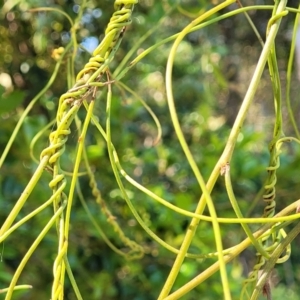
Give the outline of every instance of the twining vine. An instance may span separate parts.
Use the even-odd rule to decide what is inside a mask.
[[[121,43],[126,28],[131,22],[131,16],[134,5],[138,0],[116,0],[114,5],[115,11],[106,29],[104,38],[100,44],[95,50],[90,60],[81,71],[77,75],[75,85],[60,97],[56,118],[56,129],[49,136],[50,145],[42,151],[40,158],[40,163],[35,173],[1,228],[0,235],[3,241],[3,235],[7,233],[41,175],[45,168],[52,173],[53,178],[49,184],[53,192],[52,196],[46,203],[48,204],[53,203],[54,209],[54,215],[50,221],[33,244],[23,259],[16,272],[7,291],[5,300],[11,299],[18,278],[32,252],[45,234],[51,227],[55,220],[58,233],[58,237],[59,243],[57,256],[55,260],[53,269],[54,277],[52,288],[52,300],[63,299],[65,274],[66,268],[70,278],[73,278],[66,257],[68,246],[68,239],[71,209],[75,185],[72,185],[68,196],[63,192],[66,186],[65,174],[61,171],[60,158],[65,150],[67,140],[70,133],[70,127],[79,109],[88,96],[92,95],[92,101],[94,101],[97,89],[107,84],[101,80]],[[77,297],[81,298],[80,294],[75,282],[72,282]],[[95,194],[96,190],[94,185],[93,189]],[[26,219],[21,221],[24,222],[28,219],[28,215]]]
[[[30,257],[51,227],[55,224],[58,236],[58,248],[53,267],[53,281],[51,295],[51,300],[62,300],[64,296],[65,273],[67,273],[77,298],[82,299],[67,258],[71,211],[75,192],[77,194],[89,218],[110,248],[127,259],[140,258],[144,253],[143,247],[126,237],[123,231],[106,205],[97,184],[89,163],[84,145],[85,135],[92,120],[106,142],[110,161],[117,182],[123,196],[137,221],[152,238],[164,247],[177,255],[168,277],[158,298],[167,300],[178,299],[219,270],[225,299],[231,300],[226,264],[252,244],[257,252],[257,261],[243,287],[241,297],[253,300],[262,292],[271,297],[267,280],[276,263],[283,263],[289,258],[291,251],[290,243],[300,231],[299,224],[287,234],[283,228],[299,217],[299,201],[291,204],[279,213],[275,214],[277,171],[280,165],[280,153],[283,143],[294,141],[300,143],[298,139],[284,136],[282,121],[282,95],[274,42],[281,20],[289,11],[300,12],[286,7],[286,1],[276,1],[273,6],[244,7],[239,3],[240,9],[212,18],[213,15],[236,1],[227,0],[200,15],[177,34],[159,42],[143,52],[129,64],[127,55],[112,76],[109,67],[122,41],[126,28],[131,22],[133,9],[138,0],[116,0],[114,4],[115,11],[109,22],[103,39],[88,62],[76,77],[74,84],[60,97],[55,122],[55,129],[49,134],[49,145],[41,152],[39,164],[34,174],[0,229],[0,242],[4,241],[13,231],[47,207],[53,205],[53,215],[31,246],[19,265],[8,288],[1,291],[6,293],[6,300],[11,300],[14,290],[31,287],[27,285],[17,285],[18,280]],[[187,34],[221,20],[254,8],[259,9],[272,9],[272,16],[268,24],[266,42],[262,44],[263,49],[250,85],[223,152],[207,182],[203,178],[186,141],[176,111],[172,86],[172,70],[178,46]],[[130,88],[118,81],[142,58],[162,44],[175,40],[169,54],[166,75],[166,93],[171,117],[176,134],[201,190],[202,194],[195,212],[182,209],[160,197],[133,179],[123,168],[111,138],[111,127],[112,84],[129,92],[139,98]],[[273,139],[270,145],[270,162],[267,168],[268,174],[263,199],[266,204],[262,218],[244,218],[233,190],[230,174],[230,164],[238,136],[253,98],[266,63],[269,67],[275,102],[275,119]],[[176,249],[157,236],[144,222],[129,198],[122,182],[121,177],[154,200],[176,212],[191,218],[191,222],[180,248]],[[92,193],[106,218],[129,251],[123,251],[114,246],[107,238],[104,231],[98,227],[84,200],[78,179],[80,161],[83,160]],[[49,184],[53,195],[42,205],[14,224],[19,213],[45,170],[51,174],[52,178]],[[183,262],[186,257],[195,259],[216,258],[219,260],[176,291],[171,291]],[[202,254],[187,252],[200,221],[212,222],[217,252]],[[75,121],[79,136],[77,152],[69,191],[66,193],[67,175],[61,167],[60,160],[67,147],[66,143],[71,132],[70,126]],[[211,193],[219,176],[224,176],[227,195],[237,218],[221,218],[217,214]],[[239,244],[224,250],[220,228],[221,223],[240,223],[246,234],[247,238]],[[106,126],[105,131],[94,117],[93,110],[99,88],[107,89],[106,118]],[[53,53],[53,57],[57,62],[56,68],[53,74],[57,74],[60,64],[73,45],[74,49],[72,59],[74,60],[76,40],[74,32],[76,27],[66,14],[72,26],[73,41],[64,48],[58,48]],[[139,99],[154,119],[158,129],[157,143],[161,135],[161,127],[157,118],[143,99]],[[255,233],[251,231],[248,223],[267,223]],[[77,114],[82,105],[87,111],[83,124]],[[202,214],[207,205],[210,216]],[[8,149],[0,159],[0,167],[3,162]],[[34,145],[42,133],[39,133],[32,143]],[[153,27],[145,37],[155,32]],[[179,11],[185,12],[179,5]],[[248,288],[252,284],[250,294]],[[69,83],[75,80],[70,78]]]

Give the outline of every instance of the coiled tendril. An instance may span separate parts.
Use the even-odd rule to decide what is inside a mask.
[[[280,165],[280,149],[283,142],[291,139],[288,138],[282,138],[283,134],[282,126],[281,93],[281,86],[278,68],[276,60],[275,46],[273,44],[268,61],[274,94],[275,104],[275,113],[276,121],[274,127],[273,139],[270,146],[270,160],[268,168],[267,166],[268,177],[265,186],[265,192],[263,196],[263,199],[266,205],[264,209],[263,217],[267,218],[271,218],[275,215],[276,200],[275,202],[276,194],[276,189],[277,177],[276,172]],[[282,239],[286,234],[283,228],[278,229],[276,223],[260,241],[265,251],[268,255],[265,257],[258,253],[257,254],[257,262],[254,267],[247,280],[245,280],[242,295],[246,294],[249,300],[249,296],[246,289],[250,282],[257,286],[259,285],[258,281],[259,273],[264,267],[267,261],[271,261],[273,265],[284,262],[289,258],[291,250],[289,244],[286,248],[285,255],[277,259],[273,259],[273,253],[277,246],[281,243]],[[288,13],[286,10],[276,13],[280,1],[276,1],[273,12],[274,14],[269,21],[267,28],[267,35],[269,34],[271,26],[274,24]]]
[[[56,118],[56,130],[49,135],[50,145],[41,152],[41,161],[45,156],[49,157],[47,168],[52,171],[53,177],[49,185],[53,191],[53,195],[60,187],[61,192],[56,197],[54,204],[55,212],[59,208],[63,200],[67,198],[62,189],[66,186],[66,179],[60,167],[60,158],[65,150],[65,146],[70,132],[70,126],[74,119],[83,101],[90,95],[94,95],[97,88],[105,85],[105,82],[101,82],[102,75],[106,72],[110,63],[121,42],[126,26],[131,23],[131,14],[134,6],[139,0],[116,0],[114,6],[116,10],[112,16],[105,32],[105,37],[93,53],[89,61],[77,75],[75,85],[67,92],[60,97]],[[52,289],[52,300],[63,299],[63,288],[65,269],[64,259],[67,252],[68,244],[68,232],[63,215],[57,224],[59,236],[59,241],[58,254],[55,260],[53,269],[54,277],[54,281]]]

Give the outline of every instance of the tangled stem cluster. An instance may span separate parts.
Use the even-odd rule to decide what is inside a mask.
[[[59,160],[65,149],[65,145],[70,131],[70,126],[76,115],[76,114],[82,103],[89,95],[95,96],[96,88],[105,85],[100,81],[102,76],[108,68],[109,63],[113,58],[121,42],[126,27],[131,21],[131,14],[133,7],[137,0],[115,1],[115,11],[111,19],[105,32],[105,37],[95,51],[89,61],[76,77],[76,83],[74,87],[60,97],[56,121],[57,121],[57,128],[50,136],[50,146],[43,151],[41,155],[41,159],[45,156],[49,156],[49,166],[53,171],[53,179],[49,184],[54,194],[61,185],[65,186],[65,177],[60,168]],[[57,225],[60,238],[58,254],[54,264],[54,283],[52,289],[52,300],[63,298],[63,287],[65,272],[64,258],[67,252],[69,220],[71,203],[68,203],[65,217],[62,215]],[[61,202],[65,197],[62,192],[54,202],[55,210],[59,207]]]
[[[60,97],[56,118],[56,129],[49,136],[49,146],[42,151],[40,157],[40,163],[32,179],[1,228],[0,236],[2,236],[8,231],[30,194],[35,184],[39,179],[44,169],[46,169],[52,173],[52,179],[49,184],[53,192],[52,196],[46,204],[53,203],[54,207],[54,216],[45,228],[43,234],[48,231],[55,220],[59,238],[58,253],[54,263],[53,271],[54,275],[54,281],[52,287],[52,300],[63,299],[65,271],[67,271],[71,280],[72,274],[66,257],[68,246],[68,239],[69,225],[72,202],[72,197],[68,197],[64,192],[66,185],[65,173],[61,170],[60,159],[65,150],[66,144],[68,137],[71,132],[70,127],[82,103],[91,95],[94,99],[97,88],[105,85],[107,83],[101,81],[103,74],[107,71],[109,64],[112,60],[120,44],[127,25],[131,24],[131,15],[134,5],[139,1],[135,0],[115,0],[115,11],[111,19],[105,32],[105,37],[95,51],[89,61],[77,75],[75,85]],[[23,268],[36,246],[36,245],[30,250],[20,265],[10,285],[5,299],[11,299],[12,293]],[[40,235],[36,241],[37,244],[44,235]],[[75,291],[80,300],[80,293]],[[36,214],[38,210],[32,213],[32,215]]]

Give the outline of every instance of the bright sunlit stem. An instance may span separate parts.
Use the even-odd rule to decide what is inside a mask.
[[[210,277],[219,270],[220,261],[217,261],[193,279],[173,293],[168,296],[163,300],[176,300],[178,299],[196,287]],[[243,251],[248,248],[251,243],[250,239],[246,237],[246,239],[234,247],[228,256],[227,254],[225,257],[226,264],[232,260],[236,257]],[[285,208],[274,217],[281,217],[285,215],[289,214],[296,210],[299,202],[297,201]],[[268,230],[273,225],[267,224],[253,234],[253,236],[257,239],[263,236]]]
[[[243,216],[233,191],[230,173],[230,168],[229,163],[226,167],[225,176],[225,183],[228,196],[235,213],[238,218],[243,219]],[[270,256],[262,246],[255,238],[252,233],[248,225],[249,224],[241,224],[245,232],[258,252],[263,256],[267,258],[271,257]]]
[[[78,148],[77,150],[75,163],[73,171],[73,175],[71,183],[71,185],[68,197],[68,202],[66,210],[65,222],[66,222],[65,230],[64,235],[65,233],[65,238],[68,239],[69,228],[70,224],[70,218],[72,206],[74,195],[76,184],[78,176],[78,172],[82,156],[83,149],[84,145],[84,142],[88,126],[90,122],[92,113],[94,108],[95,101],[91,101],[89,105],[88,111],[84,123],[81,134],[78,140]]]
[[[220,270],[222,283],[225,299],[227,300],[231,299],[228,281],[224,259],[222,251],[223,249],[219,225],[216,219],[217,217],[213,203],[210,194],[207,189],[203,178],[196,164],[188,146],[180,126],[174,102],[172,86],[172,71],[177,49],[180,43],[193,27],[197,25],[215,13],[235,2],[235,0],[228,0],[213,8],[196,19],[183,29],[176,39],[170,51],[170,52],[167,64],[166,75],[166,86],[167,98],[172,121],[176,134],[191,167],[200,186],[208,206],[210,214],[213,219],[213,226],[218,254],[218,258],[220,262]],[[176,279],[183,261],[196,230],[199,220],[195,218],[193,218],[190,225],[181,247],[180,252],[177,256],[168,278],[160,294],[159,299],[164,299],[169,293]],[[203,209],[199,212],[202,213]],[[204,207],[204,202],[202,206]]]
[[[12,298],[12,294],[16,285],[17,281],[19,278],[23,270],[29,259],[39,244],[53,225],[54,224],[56,220],[63,211],[64,207],[62,206],[61,206],[58,211],[54,214],[47,224],[30,247],[26,254],[19,265],[10,283],[7,294],[6,295],[5,300],[9,300]]]
[[[50,157],[51,156],[44,156],[41,161],[39,165],[31,179],[21,195],[17,202],[2,226],[0,230],[0,236],[2,236],[10,227],[12,223],[13,223],[19,212],[22,208],[34,188],[39,180],[43,172],[45,167],[47,164]]]
[[[202,187],[203,194],[197,208],[195,213],[200,214],[202,213],[206,205],[206,200],[209,205],[210,197],[207,197],[208,191],[211,191],[216,181],[220,174],[220,168],[230,161],[239,134],[249,108],[251,104],[260,81],[261,76],[268,58],[270,50],[273,44],[278,31],[281,20],[281,18],[277,18],[272,24],[255,71],[246,94],[243,102],[236,119],[222,155],[215,167],[208,181],[206,189]],[[168,294],[172,287],[177,276],[184,258],[184,253],[186,253],[193,237],[195,231],[199,222],[197,219],[193,219],[191,223],[191,228],[187,233],[181,247],[182,252],[178,255],[169,276],[161,293],[159,299],[164,299]],[[177,134],[183,136],[179,126],[173,99],[171,79],[172,70],[172,66],[170,59],[174,59],[176,48],[184,36],[184,31],[180,33],[180,34],[174,44],[169,59],[170,64],[167,67],[167,74],[166,78],[167,82],[167,88],[170,110],[174,118],[173,121],[175,127],[175,121],[179,129]],[[217,264],[220,268],[223,284],[225,296],[230,300],[230,293],[225,290],[228,286],[225,265],[222,254],[220,255],[221,261]],[[284,11],[287,1],[280,1],[276,13],[279,14]],[[214,8],[214,12],[220,9],[234,2],[235,1],[227,1]],[[212,10],[200,17],[200,18],[212,14]],[[204,20],[197,18],[194,22]],[[186,154],[191,155],[187,148]],[[210,211],[212,217],[213,217],[211,209]]]

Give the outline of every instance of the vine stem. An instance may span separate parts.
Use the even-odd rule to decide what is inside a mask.
[[[12,223],[13,223],[19,212],[28,198],[35,186],[39,180],[49,160],[50,157],[51,156],[47,155],[42,158],[42,159],[39,165],[31,179],[24,190],[19,199],[12,210],[11,211],[9,215],[3,224],[0,230],[0,237],[9,229]]]
[[[289,117],[295,132],[298,139],[300,139],[300,134],[299,129],[296,122],[293,110],[291,104],[290,94],[291,90],[291,82],[292,72],[294,65],[294,59],[297,36],[297,35],[299,24],[299,20],[300,16],[298,12],[295,18],[293,31],[291,44],[289,57],[287,70],[286,77],[286,100]],[[300,4],[299,3],[298,9],[300,8]]]
[[[243,217],[242,213],[240,209],[233,190],[230,173],[230,168],[229,163],[227,166],[226,164],[225,177],[225,184],[228,196],[232,206],[235,213],[238,218],[243,219]],[[254,237],[247,223],[245,224],[241,224],[242,227],[256,249],[260,254],[266,258],[269,258],[269,254],[267,252],[262,246]]]
[[[279,28],[281,18],[277,18],[271,26],[268,35],[253,76],[234,124],[229,136],[224,150],[213,171],[207,183],[206,187],[202,188],[203,193],[196,209],[194,213],[202,214],[208,200],[210,199],[210,194],[216,181],[220,174],[220,169],[228,163],[230,162],[236,142],[249,108],[251,104],[260,81],[260,79]],[[186,234],[182,243],[180,252],[177,256],[172,268],[159,297],[159,300],[166,298],[172,287],[178,274],[186,253],[189,247],[200,220],[193,218],[190,224],[189,229]],[[177,119],[174,101],[168,101],[171,103],[170,110],[174,117],[172,122],[177,124],[179,134],[183,136]],[[172,65],[168,65],[166,78],[167,84],[171,87],[171,79]],[[287,1],[285,0],[279,3],[276,14],[279,14],[285,10]],[[179,39],[175,41],[172,50],[171,50],[174,56],[176,50],[176,46],[184,36],[183,34],[178,36]],[[173,97],[171,88],[166,91],[170,94],[168,98]],[[228,2],[227,1],[223,3],[224,7],[232,3],[234,1]],[[188,149],[184,151],[191,157],[190,151]],[[230,295],[227,294],[226,298],[230,299]],[[223,261],[221,260],[219,268]],[[227,258],[225,263],[229,261]],[[209,269],[205,272],[210,272]]]
[[[163,300],[177,300],[191,290],[203,282],[219,270],[221,262],[217,261],[193,279],[173,293],[168,296]],[[227,263],[234,259],[238,255],[247,248],[248,248],[251,243],[250,237],[248,237],[240,243],[234,247],[230,253],[224,257],[225,262]],[[296,210],[299,206],[300,200],[297,200],[285,208],[274,216],[275,218],[285,216]],[[263,236],[273,225],[271,224],[266,224],[252,235],[257,239]]]
[[[10,300],[12,296],[13,291],[19,277],[20,277],[21,273],[28,261],[31,256],[36,249],[39,244],[53,225],[58,217],[60,216],[63,211],[64,207],[62,205],[52,217],[44,228],[40,233],[29,249],[19,265],[10,283],[7,294],[6,295],[5,300]]]
[[[172,71],[177,49],[180,43],[193,27],[197,25],[220,10],[235,2],[235,0],[228,0],[218,5],[194,20],[187,26],[183,29],[176,39],[171,49],[167,64],[166,73],[166,87],[167,99],[171,117],[174,128],[179,141],[189,163],[193,171],[207,202],[210,213],[213,219],[212,223],[215,234],[215,239],[220,265],[221,279],[225,297],[225,299],[231,300],[231,297],[223,253],[223,248],[219,225],[216,219],[217,217],[216,212],[211,197],[201,173],[196,164],[192,154],[188,146],[181,128],[176,111],[172,87]],[[193,218],[187,231],[186,235],[176,259],[158,299],[160,300],[165,298],[169,293],[176,279],[183,261],[187,252],[196,230],[199,221],[197,218]]]
[[[33,98],[24,111],[20,117],[17,124],[16,125],[13,132],[10,137],[0,158],[0,168],[1,168],[12,145],[26,117],[39,99],[42,97],[51,86],[56,78],[56,77],[58,73],[62,62],[65,55],[68,51],[72,45],[71,41],[66,47],[64,52],[61,54],[60,58],[56,64],[53,72],[50,79],[49,80],[43,89]]]
[[[261,276],[260,276],[256,287],[253,292],[250,300],[257,300],[269,278],[274,266],[277,262],[279,258],[282,254],[295,238],[299,235],[300,231],[300,222],[298,222],[295,226],[278,245],[272,254],[271,259],[267,261],[262,271],[262,272]]]
[[[194,32],[198,30],[213,24],[217,23],[222,20],[232,17],[238,14],[253,10],[272,10],[273,6],[271,5],[256,5],[254,6],[250,6],[237,9],[224,14],[202,23],[190,29],[189,33]],[[178,33],[171,36],[160,41],[146,49],[132,60],[123,70],[118,73],[114,72],[113,78],[116,80],[121,80],[130,69],[132,68],[145,57],[159,47],[171,41],[176,39],[180,33]],[[290,8],[286,9],[295,13],[300,13],[300,10]]]

